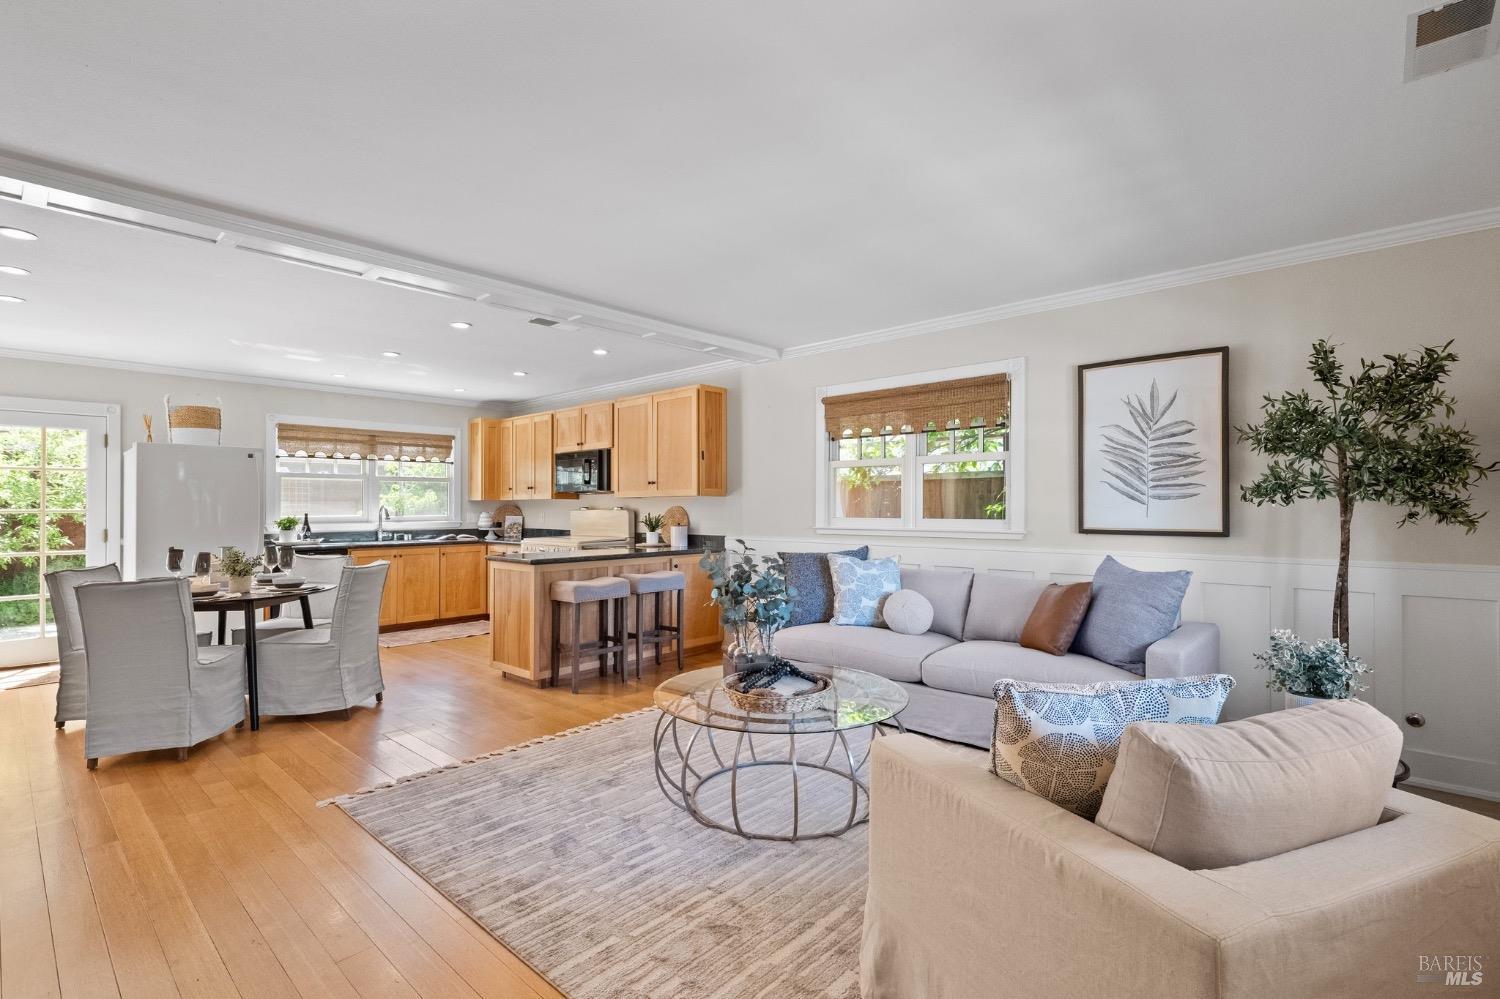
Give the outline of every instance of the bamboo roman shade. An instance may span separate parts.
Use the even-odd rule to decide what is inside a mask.
[[[1008,421],[1010,398],[1009,378],[1005,373],[825,397],[823,401],[826,429],[831,438],[940,429],[951,427],[994,426]]]
[[[454,439],[451,435],[380,431],[296,424],[277,424],[277,456],[287,456],[429,462],[452,462]]]

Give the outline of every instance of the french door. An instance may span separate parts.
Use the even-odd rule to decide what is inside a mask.
[[[106,452],[115,407],[33,400],[4,399],[0,401],[0,667],[41,663],[57,659],[56,626],[45,582],[46,573],[60,569],[104,564],[118,547],[109,530],[114,497]]]

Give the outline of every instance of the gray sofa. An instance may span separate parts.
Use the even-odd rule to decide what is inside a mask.
[[[985,748],[991,744],[994,712],[993,687],[998,679],[1079,683],[1141,679],[1140,675],[1080,654],[1053,655],[1016,645],[1022,628],[1046,582],[998,573],[902,568],[902,587],[922,593],[934,606],[934,620],[928,633],[906,636],[882,627],[855,627],[818,623],[782,629],[775,638],[778,653],[792,662],[807,665],[829,665],[866,670],[901,684],[911,701],[900,719],[908,730]],[[1147,648],[1145,678],[1195,675],[1219,671],[1219,631],[1215,624],[1184,621],[1169,635]]]

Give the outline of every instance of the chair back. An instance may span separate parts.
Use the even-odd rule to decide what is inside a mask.
[[[339,646],[341,663],[361,662],[372,659],[378,662],[379,615],[389,564],[384,560],[359,566],[348,565],[343,568],[331,622],[331,640]]]
[[[191,698],[190,666],[197,658],[197,645],[188,579],[157,578],[131,582],[99,582],[77,587],[76,596],[88,658],[89,682],[85,755],[92,758],[147,749],[188,745]]]
[[[76,594],[77,587],[87,583],[102,582],[119,582],[122,578],[118,564],[111,563],[95,567],[54,570],[47,573],[45,578],[57,628],[57,637],[60,653],[84,652],[84,642]]]
[[[291,571],[294,576],[301,576],[311,583],[327,584],[341,582],[343,568],[353,563],[350,555],[327,555],[294,553]],[[313,617],[319,619],[330,619],[333,615],[338,591],[331,590],[308,597],[308,602]]]

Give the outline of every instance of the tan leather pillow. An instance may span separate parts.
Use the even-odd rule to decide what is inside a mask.
[[[1116,762],[1096,820],[1098,826],[1180,866],[1195,870],[1216,869],[1264,859],[1371,827],[1378,823],[1398,762],[1403,737],[1398,727],[1374,707],[1359,701],[1341,700],[1289,710],[1280,710],[1218,725],[1180,725],[1152,722],[1131,724],[1123,731]]]
[[[1018,641],[1021,646],[1059,656],[1067,653],[1088,609],[1092,592],[1092,582],[1080,582],[1066,585],[1052,583],[1041,593],[1023,627]]]

